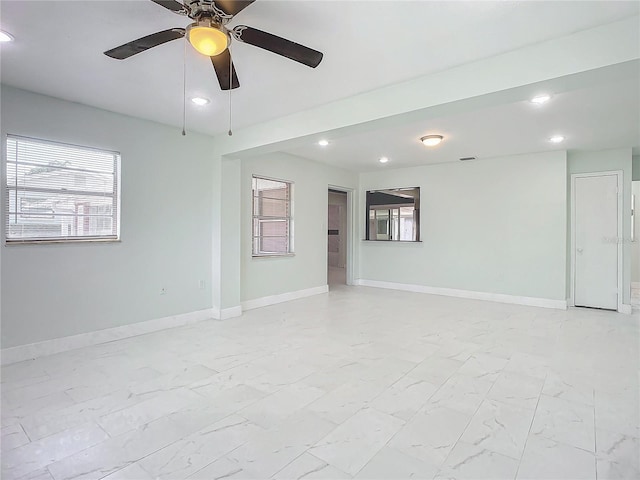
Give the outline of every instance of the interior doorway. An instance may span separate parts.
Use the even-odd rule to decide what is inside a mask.
[[[348,195],[346,191],[342,191],[330,188],[328,194],[327,247],[328,270],[327,277],[329,286],[347,285],[347,272],[349,241],[348,240]]]
[[[631,247],[631,304],[634,309],[640,309],[640,215],[640,181],[632,181],[632,200]]]
[[[622,244],[620,240],[622,237],[621,172],[602,172],[595,174],[572,174],[572,240],[571,244],[572,266],[572,298],[574,306],[621,310],[622,296]]]

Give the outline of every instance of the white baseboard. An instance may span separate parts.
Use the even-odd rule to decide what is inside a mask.
[[[234,307],[226,308],[221,310],[218,318],[221,320],[225,320],[227,319],[241,316],[243,308],[240,306],[236,306]]]
[[[197,311],[160,318],[102,330],[54,339],[3,349],[0,354],[0,363],[4,365],[58,353],[79,348],[105,343],[112,341],[185,325],[209,319],[215,318],[215,308]]]
[[[619,313],[626,314],[632,314],[633,309],[631,304],[623,304],[620,306]]]
[[[360,279],[355,282],[357,285],[398,290],[463,298],[490,301],[502,303],[523,305],[557,309],[567,309],[567,304],[566,300],[557,300],[533,297],[529,297],[490,293],[446,288],[378,281],[372,280]]]
[[[322,285],[324,286],[310,288],[281,294],[263,297],[242,302],[242,310],[248,310],[294,300],[328,292],[328,285]]]

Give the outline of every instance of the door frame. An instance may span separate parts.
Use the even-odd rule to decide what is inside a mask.
[[[623,171],[619,170],[612,171],[606,171],[571,174],[571,204],[570,211],[571,215],[570,238],[570,289],[568,305],[575,306],[575,274],[576,258],[575,243],[576,213],[575,184],[577,178],[608,176],[616,176],[617,180],[617,312],[624,312],[623,299],[623,241],[623,224],[624,220],[623,215]]]
[[[346,285],[354,285],[354,250],[355,246],[354,241],[354,210],[355,206],[354,199],[354,194],[355,190],[351,188],[328,184],[327,191],[332,190],[346,193],[347,197],[347,206],[346,210],[347,215],[346,240],[346,257],[345,261],[346,277]]]

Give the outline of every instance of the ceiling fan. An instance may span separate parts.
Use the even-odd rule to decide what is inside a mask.
[[[122,60],[162,44],[185,37],[197,51],[210,57],[222,90],[238,89],[239,83],[228,47],[232,39],[270,51],[313,68],[317,67],[323,58],[323,53],[294,42],[242,24],[229,30],[226,26],[235,16],[256,0],[184,0],[184,4],[173,0],[150,0],[155,3],[177,14],[186,16],[195,22],[184,28],[174,28],[154,33],[103,52],[108,56],[115,59]]]

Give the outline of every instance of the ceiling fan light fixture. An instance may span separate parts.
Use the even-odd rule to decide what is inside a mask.
[[[420,139],[422,143],[426,146],[435,146],[442,142],[444,136],[440,135],[426,135],[428,136],[424,136]]]
[[[201,54],[212,57],[220,54],[227,49],[229,42],[228,35],[209,21],[202,21],[192,24],[187,27],[187,38],[190,44]]]

